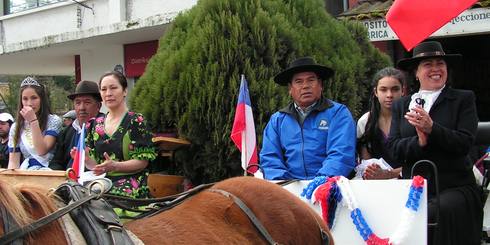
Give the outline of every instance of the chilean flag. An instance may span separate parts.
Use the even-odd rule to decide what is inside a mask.
[[[257,162],[258,164],[255,129],[248,87],[244,75],[242,75],[239,95],[233,126],[231,133],[231,138],[237,147],[242,152],[241,156],[242,168],[253,175],[258,169]]]
[[[461,13],[473,5],[477,0],[399,0],[395,0],[388,12],[386,16],[387,22],[399,38],[404,47],[409,51],[414,47]]]
[[[80,180],[80,175],[84,172],[85,166],[85,123],[83,123],[79,137],[77,145],[76,150],[74,161],[72,165],[72,169],[74,170],[74,175],[76,176],[71,175],[70,178],[82,184]]]

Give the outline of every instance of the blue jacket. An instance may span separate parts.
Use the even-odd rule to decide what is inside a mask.
[[[300,124],[299,117],[293,103],[273,114],[264,131],[262,149],[260,153],[260,165],[264,174],[264,178],[277,180],[284,179],[311,179],[318,175],[333,176],[341,175],[346,176],[351,172],[355,165],[356,126],[351,114],[346,106],[326,99],[321,99],[305,119],[303,125]]]

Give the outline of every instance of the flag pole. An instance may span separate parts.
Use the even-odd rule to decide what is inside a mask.
[[[243,176],[247,176],[247,154],[246,156],[247,152],[246,135],[245,131],[242,131],[242,144],[241,159],[242,169],[244,166],[244,171]],[[240,87],[241,85],[241,84],[245,78],[244,79],[244,74],[241,74]]]

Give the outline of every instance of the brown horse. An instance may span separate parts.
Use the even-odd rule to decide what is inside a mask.
[[[169,210],[150,217],[137,220],[126,223],[125,227],[136,235],[146,244],[192,244],[196,243],[207,244],[267,244],[265,238],[260,234],[246,215],[230,198],[219,193],[208,190],[204,190],[186,200],[181,204]],[[320,229],[329,232],[321,218],[309,207],[299,199],[279,186],[265,181],[250,177],[240,177],[229,179],[218,183],[210,188],[219,189],[230,193],[242,200],[255,215],[276,242],[283,244],[322,244]],[[52,212],[54,205],[51,200],[40,194],[39,189],[31,192],[24,187],[20,193],[5,183],[0,182],[0,205],[4,205],[20,224],[27,224],[40,217],[39,213]],[[32,234],[27,243],[34,241],[37,245],[43,241],[48,241],[50,245],[55,241],[60,242],[65,240],[58,238],[64,236],[59,224],[55,223]],[[328,233],[329,242],[333,245],[332,234]],[[0,228],[0,235],[3,234],[3,224]]]

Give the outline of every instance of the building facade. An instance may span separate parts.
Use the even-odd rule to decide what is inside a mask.
[[[479,119],[482,121],[490,121],[490,110],[487,109],[490,105],[490,0],[479,0],[470,8],[466,10],[431,35],[428,39],[440,41],[447,53],[458,53],[463,55],[463,59],[456,67],[452,67],[450,85],[456,88],[467,89],[475,92]],[[398,39],[396,35],[386,22],[385,17],[394,0],[349,0],[349,9],[336,17],[340,18],[359,21],[363,23],[367,29],[369,38],[376,47],[389,55],[394,63],[399,59],[410,56],[410,52],[406,51]]]
[[[164,34],[170,23],[179,13],[188,9],[196,4],[197,0],[163,1],[159,0],[9,0],[1,0],[0,5],[0,74],[71,75],[75,75],[77,80],[92,80],[97,81],[102,74],[117,67],[129,72],[130,88],[133,83],[143,72],[147,62],[155,52],[158,46],[158,40]]]

